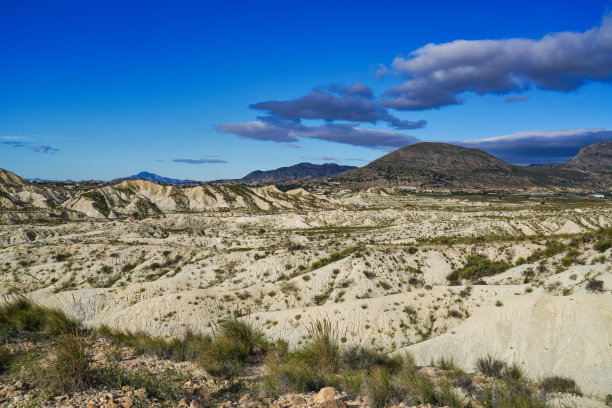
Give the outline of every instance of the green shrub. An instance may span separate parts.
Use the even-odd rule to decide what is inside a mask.
[[[525,375],[523,369],[518,362],[514,362],[513,363],[507,366],[503,374],[503,378],[509,379],[515,381],[525,380]]]
[[[581,395],[581,392],[574,380],[568,377],[558,376],[550,376],[543,379],[540,383],[540,387],[543,392],[550,393],[556,392],[578,394],[576,395]]]
[[[596,241],[593,246],[596,251],[604,252],[610,248],[612,248],[612,228],[602,228],[593,233],[593,237]]]
[[[359,248],[357,247],[352,247],[347,249],[346,249],[341,252],[337,252],[330,254],[327,258],[322,258],[312,263],[310,270],[312,271],[323,267],[331,263],[336,262],[348,256],[354,252]]]
[[[180,375],[174,372],[167,371],[161,376],[145,368],[141,368],[134,370],[130,370],[122,368],[116,365],[102,367],[96,371],[96,383],[111,389],[119,389],[124,386],[130,386],[138,389],[142,388],[146,389],[148,397],[158,399],[164,402],[176,403],[180,398],[180,385],[184,380]]]
[[[9,368],[14,358],[13,354],[9,348],[5,346],[0,346],[0,375],[1,375],[6,372]]]
[[[386,354],[378,352],[367,347],[359,346],[352,346],[342,351],[341,356],[341,360],[342,366],[352,370],[367,370],[378,366],[383,367],[392,373],[396,373],[401,369],[404,363],[402,356],[389,356]]]
[[[549,407],[545,400],[535,393],[523,383],[519,382],[513,382],[508,384],[503,384],[493,387],[489,386],[482,389],[477,393],[476,401],[479,402],[477,406],[481,406],[493,408],[545,408]]]
[[[476,360],[476,369],[483,374],[489,377],[500,378],[502,375],[506,367],[506,363],[499,359],[497,359],[490,355],[485,356]]]
[[[130,333],[111,329],[107,326],[101,326],[93,331],[97,336],[106,338],[120,345],[131,347],[134,351],[136,355],[150,355],[165,359],[171,359],[176,362],[187,361],[195,361],[203,349],[209,348],[212,340],[209,336],[197,335],[188,330],[182,338],[176,338],[169,340],[161,337],[151,336],[143,332]]]
[[[548,241],[545,248],[543,252],[545,257],[551,257],[560,253],[566,250],[566,245],[561,242],[557,241]]]
[[[326,386],[333,386],[339,388],[341,384],[338,378],[325,371],[318,370],[304,362],[291,359],[284,359],[275,357],[271,357],[266,362],[266,368],[267,374],[260,380],[260,387],[266,396],[272,397],[293,392],[304,392],[317,391]]]
[[[199,355],[198,361],[210,374],[224,378],[230,379],[239,375],[243,372],[245,360],[250,356],[263,353],[267,347],[267,343],[262,332],[256,329],[249,324],[235,319],[222,322],[219,332],[214,337],[210,343]]]
[[[604,282],[601,280],[591,279],[587,282],[586,287],[587,291],[592,292],[603,292],[604,288]]]
[[[509,263],[497,261],[493,261],[481,255],[468,255],[467,261],[464,266],[451,272],[447,277],[448,280],[453,283],[458,283],[462,279],[466,279],[472,281],[476,281],[484,277],[495,275],[504,272],[512,266]]]

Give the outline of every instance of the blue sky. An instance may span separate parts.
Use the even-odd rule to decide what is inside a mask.
[[[170,177],[203,180],[240,177],[255,169],[265,170],[306,161],[361,165],[405,144],[417,141],[447,141],[482,148],[518,164],[565,160],[581,146],[599,140],[612,140],[612,2],[604,1],[364,2],[299,2],[275,1],[246,2],[27,1],[0,1],[0,166],[28,178],[71,179],[113,179],[146,170]]]

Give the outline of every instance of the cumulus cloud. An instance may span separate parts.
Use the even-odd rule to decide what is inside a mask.
[[[35,152],[45,153],[53,153],[58,151],[60,150],[47,145],[40,145],[32,148]]]
[[[271,122],[267,121],[257,121],[241,123],[229,123],[216,126],[217,130],[244,138],[285,143],[298,141],[298,138],[308,138],[372,148],[400,147],[419,142],[417,138],[402,133],[391,131],[359,128],[356,123],[329,123],[319,126],[307,126],[300,123],[288,121]]]
[[[372,89],[361,83],[355,83],[347,87],[340,85],[332,85],[324,89],[314,89],[308,94],[293,100],[283,101],[270,101],[262,102],[251,105],[253,109],[265,111],[270,117],[259,118],[264,120],[289,120],[298,122],[304,119],[320,119],[328,122],[341,121],[377,123],[383,122],[397,129],[417,129],[425,126],[427,121],[421,120],[414,122],[400,119],[388,112],[387,108],[381,106],[379,100],[375,99]]]
[[[601,25],[585,32],[561,32],[548,35],[538,40],[525,39],[483,40],[472,41],[460,40],[442,44],[429,44],[412,52],[408,57],[397,57],[392,64],[392,70],[408,79],[402,84],[391,87],[385,94],[384,106],[402,110],[420,110],[462,103],[459,95],[469,90],[481,95],[490,93],[505,94],[527,90],[533,87],[559,91],[574,90],[589,81],[609,82],[612,78],[612,15],[606,15]]]
[[[173,159],[173,162],[191,164],[196,164],[215,163],[229,163],[226,161],[221,159],[211,158],[204,158],[200,159]]]
[[[230,133],[243,138],[263,141],[286,142],[294,142],[298,141],[297,137],[289,135],[289,131],[285,126],[277,125],[268,122],[260,121],[251,121],[249,122],[237,122],[221,124],[216,126],[217,130],[224,133]]]
[[[482,149],[508,162],[525,165],[533,164],[559,163],[567,161],[577,154],[581,148],[593,143],[612,140],[612,130],[597,128],[582,128],[562,130],[537,130],[520,132],[508,135],[479,139],[469,139],[456,143],[464,146]]]

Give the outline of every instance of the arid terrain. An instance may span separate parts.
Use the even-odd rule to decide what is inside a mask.
[[[262,331],[268,340],[286,340],[290,349],[307,345],[317,322],[329,322],[342,347],[366,346],[377,352],[399,356],[409,352],[417,366],[430,366],[445,358],[465,372],[475,372],[474,360],[488,355],[519,366],[534,382],[549,376],[570,376],[581,390],[583,397],[565,397],[581,406],[602,406],[612,387],[612,205],[608,199],[589,199],[580,197],[410,194],[394,189],[376,189],[335,196],[318,196],[299,190],[283,193],[273,187],[254,189],[242,186],[192,187],[183,189],[142,181],[129,181],[84,192],[54,191],[6,176],[0,231],[0,290],[7,300],[22,295],[43,307],[58,308],[90,329],[103,327],[164,338],[181,338],[187,333],[214,336],[226,320],[238,319]]]

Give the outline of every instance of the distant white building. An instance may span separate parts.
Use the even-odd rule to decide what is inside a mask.
[[[593,198],[604,198],[604,195],[602,194],[593,194]]]

